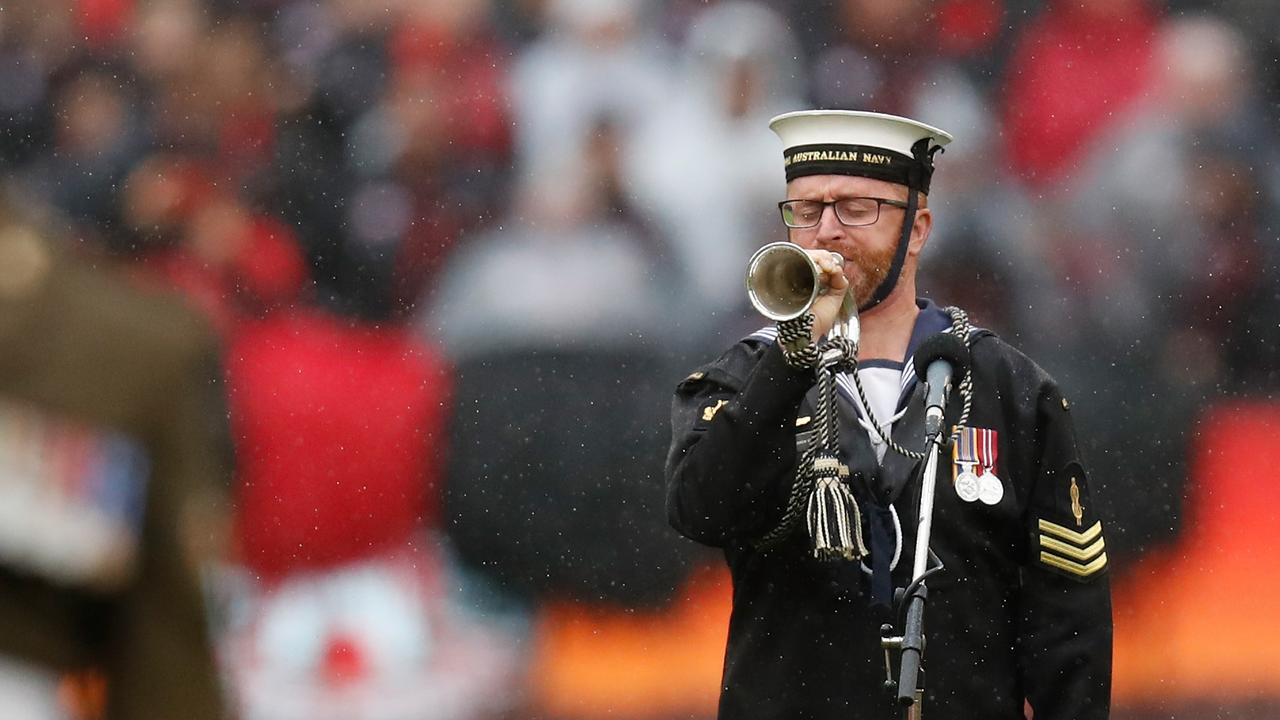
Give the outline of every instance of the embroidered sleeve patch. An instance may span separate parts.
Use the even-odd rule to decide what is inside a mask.
[[[1039,560],[1045,566],[1080,580],[1090,579],[1102,571],[1107,566],[1107,559],[1101,521],[1097,521],[1086,530],[1079,532],[1041,518],[1038,522]]]

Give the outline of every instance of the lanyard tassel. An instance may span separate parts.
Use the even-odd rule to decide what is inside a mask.
[[[860,510],[854,496],[845,480],[848,476],[848,468],[829,455],[820,455],[814,459],[813,468],[815,475],[813,490],[808,499],[807,519],[814,557],[820,560],[859,560],[868,554],[863,538]]]

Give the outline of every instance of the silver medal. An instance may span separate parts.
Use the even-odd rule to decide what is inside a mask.
[[[980,485],[978,477],[972,472],[968,470],[964,470],[956,476],[954,484],[957,495],[965,502],[973,502],[979,499],[980,495]]]
[[[980,480],[978,496],[982,503],[989,505],[995,505],[999,503],[1003,497],[1004,491],[1003,485],[999,478],[992,472],[986,472]]]

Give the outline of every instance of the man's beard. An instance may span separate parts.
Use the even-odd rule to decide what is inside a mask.
[[[854,255],[847,260],[859,269],[859,276],[853,279],[852,287],[857,306],[861,309],[868,304],[876,291],[888,276],[896,253],[898,242],[883,251],[875,251],[862,248],[856,248]]]

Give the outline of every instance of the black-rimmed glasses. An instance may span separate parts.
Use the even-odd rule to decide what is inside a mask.
[[[887,205],[906,209],[907,203],[903,201],[892,199],[868,197],[840,198],[833,201],[803,200],[786,200],[778,204],[784,224],[790,228],[809,228],[818,225],[827,206],[833,206],[838,221],[847,226],[861,226],[872,225],[878,221],[881,205]]]

